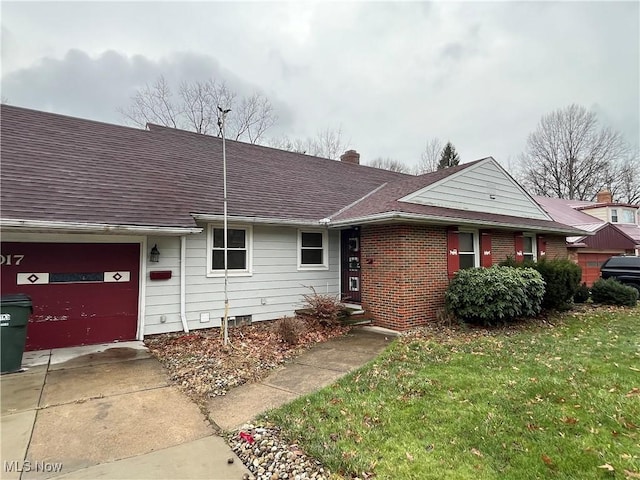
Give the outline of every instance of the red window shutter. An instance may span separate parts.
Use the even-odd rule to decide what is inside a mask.
[[[487,268],[492,266],[492,242],[491,231],[487,230],[483,230],[480,232],[481,238],[480,246],[481,250],[481,266]]]
[[[538,259],[542,258],[542,257],[546,256],[546,249],[547,243],[544,238],[543,236],[538,235],[537,238],[537,255]]]
[[[524,262],[524,254],[523,250],[524,244],[523,236],[522,232],[518,232],[514,234],[515,256],[515,262]]]
[[[448,227],[447,232],[447,259],[448,277],[452,278],[459,269],[459,244],[458,227]]]

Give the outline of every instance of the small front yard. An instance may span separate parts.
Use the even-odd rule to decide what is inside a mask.
[[[280,426],[283,436],[345,478],[410,479],[526,479],[549,478],[563,479],[640,478],[640,307],[629,309],[583,307],[583,311],[550,318],[548,322],[499,329],[429,328],[400,338],[376,361],[322,391],[269,413],[262,421]]]

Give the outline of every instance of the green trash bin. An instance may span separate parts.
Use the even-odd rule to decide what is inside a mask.
[[[22,357],[25,349],[27,325],[30,313],[32,312],[32,302],[29,296],[22,294],[12,294],[10,295],[1,295],[0,300],[0,367],[1,373],[15,372],[21,369]]]

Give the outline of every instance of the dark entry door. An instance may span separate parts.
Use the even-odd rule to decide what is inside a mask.
[[[361,259],[360,236],[360,230],[358,226],[341,232],[341,248],[342,300],[351,303],[361,303]]]

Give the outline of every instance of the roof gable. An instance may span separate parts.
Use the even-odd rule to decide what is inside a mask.
[[[526,218],[545,220],[552,219],[515,180],[492,158],[489,157],[457,171],[399,199],[398,201],[423,205]]]

